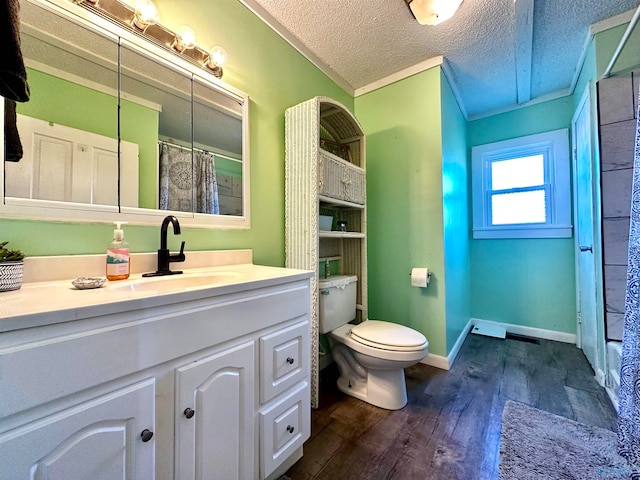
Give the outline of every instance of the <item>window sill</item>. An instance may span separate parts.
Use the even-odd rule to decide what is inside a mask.
[[[473,239],[502,239],[525,238],[571,238],[573,229],[571,225],[536,226],[526,225],[508,225],[510,226],[479,228],[481,229],[473,229]]]

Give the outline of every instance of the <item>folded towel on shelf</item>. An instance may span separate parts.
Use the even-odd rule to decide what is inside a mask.
[[[23,150],[18,131],[16,121],[16,104],[13,100],[5,99],[4,120],[5,148],[5,161],[17,162],[23,157]]]
[[[19,0],[5,0],[0,3],[0,43],[3,47],[4,55],[4,59],[0,66],[0,95],[13,101],[25,102],[29,100],[29,90],[27,82],[26,73],[20,45],[19,26]]]

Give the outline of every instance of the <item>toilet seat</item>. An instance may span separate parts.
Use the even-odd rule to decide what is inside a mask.
[[[424,335],[417,331],[405,326],[384,321],[372,320],[368,320],[356,325],[352,325],[350,332],[352,339],[361,344],[378,349],[400,352],[413,352],[423,350],[428,344],[427,340]]]

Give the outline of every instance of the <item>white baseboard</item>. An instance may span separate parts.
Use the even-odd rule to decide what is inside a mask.
[[[470,331],[473,324],[473,319],[470,319],[465,326],[462,331],[452,349],[446,357],[430,354],[419,363],[421,363],[445,370],[450,370],[466,338]]]
[[[577,335],[563,332],[523,326],[505,323],[496,322],[482,319],[473,318],[470,320],[474,323],[479,322],[502,326],[509,333],[543,339],[557,341],[565,343],[576,344]]]
[[[440,355],[436,355],[429,353],[425,358],[420,361],[420,363],[431,366],[441,369],[446,370],[450,370],[450,364],[448,358]]]

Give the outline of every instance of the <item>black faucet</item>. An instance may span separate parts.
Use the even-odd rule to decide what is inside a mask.
[[[169,224],[172,224],[174,235],[178,235],[181,233],[179,221],[174,215],[165,216],[161,226],[160,241],[160,248],[157,252],[157,271],[152,273],[146,273],[141,276],[145,277],[158,276],[178,274],[182,274],[182,271],[171,271],[169,267],[171,262],[184,262],[186,258],[184,252],[185,241],[181,242],[180,252],[177,254],[171,254],[167,246],[167,232]]]

